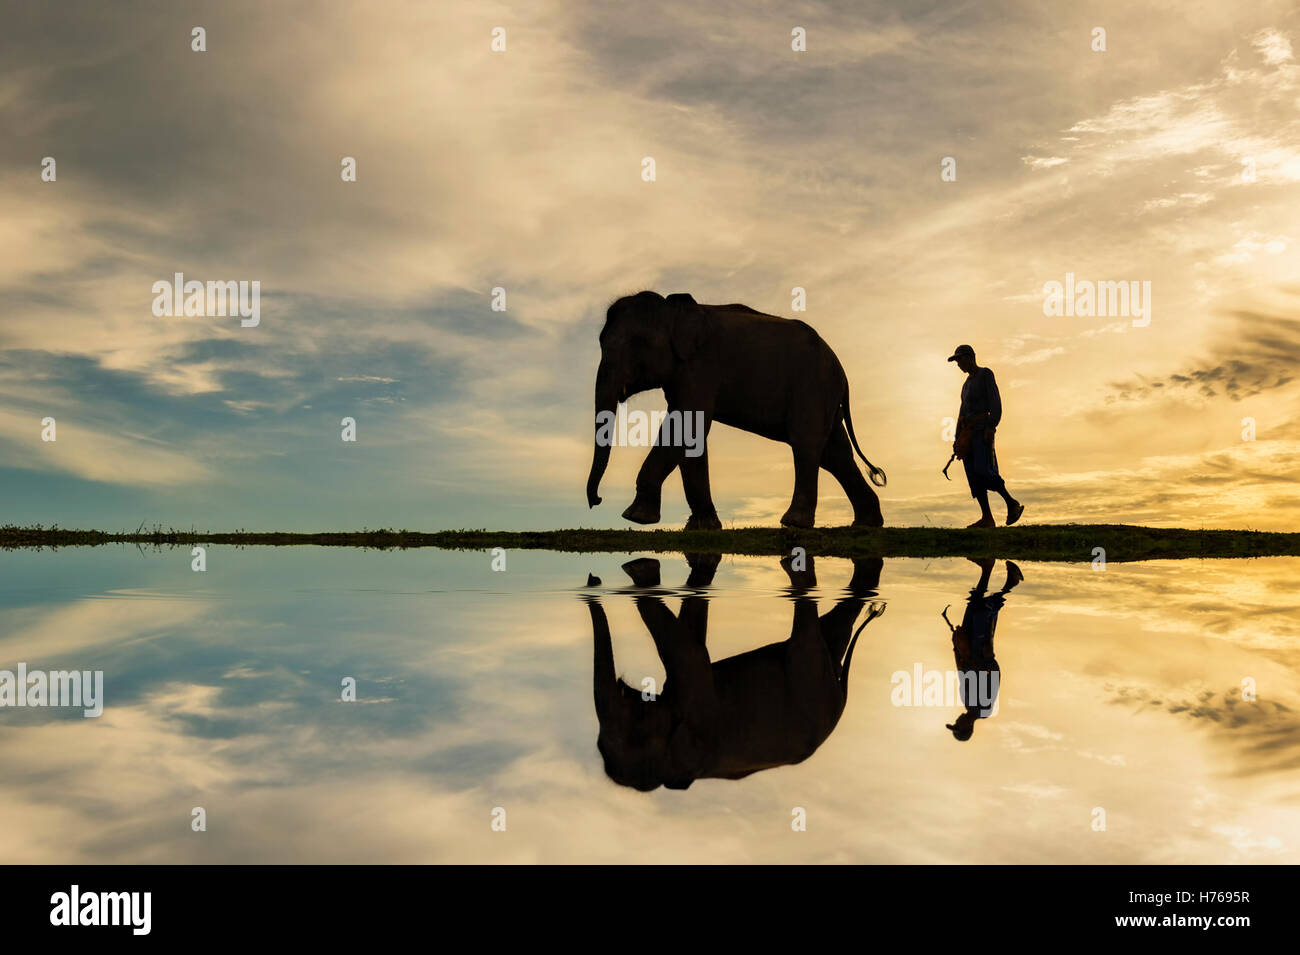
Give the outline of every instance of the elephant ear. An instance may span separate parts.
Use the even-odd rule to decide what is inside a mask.
[[[665,297],[671,323],[670,339],[673,352],[679,361],[686,361],[692,358],[700,346],[706,331],[703,311],[690,293],[673,293]]]

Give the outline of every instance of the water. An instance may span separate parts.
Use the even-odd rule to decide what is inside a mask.
[[[816,583],[768,558],[722,557],[709,583],[709,560],[696,560],[695,581],[683,555],[591,555],[509,552],[506,572],[492,572],[489,554],[296,548],[207,549],[207,572],[193,573],[188,550],[145,552],[125,547],[0,554],[0,668],[103,670],[105,707],[97,720],[58,708],[0,708],[0,861],[7,863],[298,862],[898,862],[1271,863],[1300,861],[1300,654],[1296,559],[1089,565],[1019,563],[1024,579],[1005,595],[995,625],[996,710],[975,700],[969,740],[948,729],[966,709],[960,696],[901,706],[902,675],[958,673],[951,623],[960,624],[983,568],[967,560],[814,561]],[[603,692],[603,727],[594,700],[595,635],[603,614],[615,669],[632,689]],[[978,630],[982,611],[956,640],[973,671],[994,672]],[[665,689],[651,625],[680,676],[654,701],[642,702],[641,685]],[[860,626],[846,679],[835,657]],[[1007,583],[1007,564],[990,569],[990,594]],[[356,679],[356,701],[342,701],[344,678]],[[192,831],[194,807],[205,810],[207,831]],[[706,626],[709,666],[697,639]]]

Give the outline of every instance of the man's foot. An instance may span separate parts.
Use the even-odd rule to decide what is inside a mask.
[[[1008,505],[1006,524],[1008,526],[1014,525],[1021,517],[1025,508],[1023,504],[1017,501],[1014,501]]]
[[[1007,560],[1005,563],[1007,576],[1004,584],[1003,591],[1009,591],[1025,579],[1023,573],[1020,569],[1014,562]]]
[[[982,517],[979,520],[968,525],[966,529],[975,529],[992,528],[996,527],[996,523],[991,515]]]

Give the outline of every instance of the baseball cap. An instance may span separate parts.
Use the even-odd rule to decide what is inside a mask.
[[[962,344],[957,347],[952,355],[946,360],[951,361],[955,361],[960,357],[964,355],[974,357],[974,350],[969,344]]]

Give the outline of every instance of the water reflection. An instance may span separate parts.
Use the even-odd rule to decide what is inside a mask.
[[[647,792],[657,788],[685,789],[700,778],[740,779],[761,770],[800,763],[816,751],[836,727],[847,701],[848,677],[854,646],[864,627],[884,611],[884,603],[876,601],[883,562],[878,559],[856,560],[846,594],[823,616],[809,591],[818,585],[812,556],[780,562],[789,579],[793,609],[788,638],[713,662],[707,647],[709,598],[698,590],[683,597],[675,615],[660,596],[646,592],[633,597],[667,675],[661,688],[648,679],[635,689],[616,675],[609,622],[598,596],[583,596],[590,610],[594,642],[594,699],[599,725],[598,746],[607,776],[619,784]],[[722,555],[688,555],[687,589],[710,587]],[[659,587],[660,561],[644,557],[622,565],[636,588]],[[860,626],[853,628],[865,608],[868,613]]]
[[[965,711],[958,716],[954,723],[945,725],[959,742],[971,739],[976,720],[988,718],[996,713],[997,695],[1001,680],[1001,671],[994,653],[994,638],[999,614],[1005,603],[1005,595],[1025,579],[1023,573],[1015,563],[1006,560],[1006,577],[1002,589],[990,595],[987,591],[996,560],[987,558],[970,561],[980,567],[980,578],[969,594],[961,624],[953,626],[947,616],[947,606],[942,613],[950,631],[957,672],[957,681]]]
[[[0,668],[103,670],[104,715],[92,720],[66,708],[0,708],[0,863],[748,862],[837,861],[1004,863],[1044,860],[1100,864],[1300,861],[1300,559],[1108,563],[1103,573],[1086,563],[975,566],[963,559],[862,561],[818,557],[814,567],[771,558],[509,553],[508,572],[493,572],[491,554],[211,547],[205,574],[193,573],[188,551],[139,554],[132,548],[0,554]],[[985,674],[985,716],[961,744],[947,728],[982,700],[916,679],[904,697],[899,674]],[[193,807],[207,809],[208,831],[190,830]],[[357,701],[341,701],[340,680],[356,679]],[[792,808],[807,810],[807,830],[792,832]],[[495,807],[508,810],[508,830],[490,828]],[[645,676],[665,699],[641,701]],[[593,707],[593,644],[597,685],[607,700]]]

